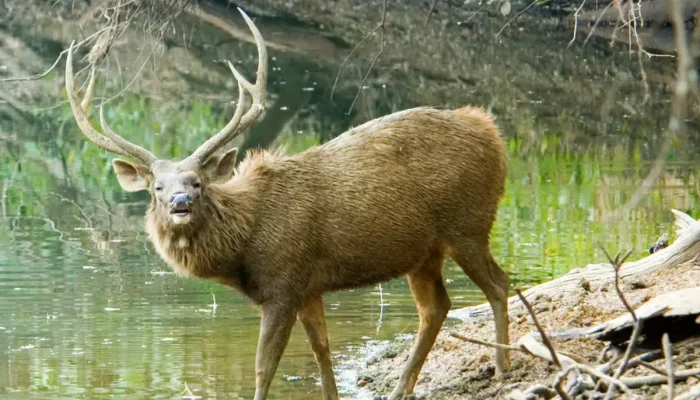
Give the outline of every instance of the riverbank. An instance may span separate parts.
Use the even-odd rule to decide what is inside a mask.
[[[480,318],[443,329],[423,368],[415,392],[417,399],[445,400],[462,399],[508,399],[509,394],[518,390],[523,391],[535,384],[550,385],[559,370],[550,363],[520,352],[513,352],[511,370],[501,379],[494,378],[494,349],[458,340],[450,335],[454,332],[470,338],[487,341],[494,341],[493,321],[488,318]],[[550,332],[592,326],[624,314],[625,309],[615,292],[612,281],[597,285],[583,280],[577,288],[552,296],[543,295],[531,300],[536,315],[546,331]],[[413,337],[403,336],[393,342],[373,345],[363,351],[363,359],[355,362],[355,367],[361,368],[356,381],[357,391],[353,398],[372,398],[370,394],[388,394],[395,384],[408,356]],[[696,286],[700,280],[700,264],[687,262],[680,265],[644,275],[621,280],[621,289],[632,307],[636,308],[648,300],[661,294]],[[558,352],[576,354],[592,366],[601,363],[597,360],[606,343],[588,339],[554,340],[553,344]],[[523,308],[511,313],[510,335],[512,343],[535,330],[532,320]],[[700,347],[698,343],[677,349],[674,365],[677,371],[700,367]],[[634,390],[631,394],[615,397],[619,399],[643,398],[648,399],[667,398],[666,385],[659,385]],[[700,378],[691,378],[686,383],[676,383],[676,393],[683,393],[700,382]],[[627,372],[626,377],[654,374],[642,368],[637,368]],[[653,362],[654,366],[664,370],[664,359]]]

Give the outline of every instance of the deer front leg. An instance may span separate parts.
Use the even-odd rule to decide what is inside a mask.
[[[315,356],[320,371],[321,377],[323,396],[323,400],[338,400],[338,394],[330,354],[323,300],[321,296],[314,296],[307,299],[297,315],[298,320],[302,323]]]
[[[280,360],[288,342],[298,308],[289,303],[285,304],[263,304],[263,313],[260,326],[260,331],[256,357],[256,388],[254,400],[266,400],[272,380],[274,376]]]

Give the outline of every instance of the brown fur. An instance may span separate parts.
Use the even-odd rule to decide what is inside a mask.
[[[419,108],[404,111],[366,123],[325,144],[292,156],[268,152],[250,152],[229,182],[209,185],[203,195],[206,218],[182,228],[172,226],[151,207],[147,217],[149,234],[159,252],[174,269],[194,276],[219,280],[240,289],[259,305],[272,299],[282,290],[292,289],[298,302],[302,302],[307,295],[377,283],[398,277],[420,266],[434,247],[448,247],[468,236],[484,241],[488,236],[505,186],[506,158],[501,137],[490,116],[475,108],[446,111]],[[186,247],[179,246],[182,239],[187,241]]]
[[[264,309],[259,351],[272,352],[258,360],[258,384],[267,387],[289,336],[286,330],[274,331],[272,327],[291,325],[296,312],[307,330],[322,371],[325,399],[337,399],[327,347],[324,318],[311,318],[320,312],[323,292],[374,284],[407,274],[422,319],[417,344],[392,400],[411,393],[420,369],[450,306],[440,272],[445,253],[451,256],[484,291],[495,310],[498,342],[508,343],[506,304],[508,279],[489,254],[489,236],[504,189],[507,165],[504,143],[490,115],[477,108],[466,107],[456,110],[410,109],[368,122],[325,144],[288,157],[278,152],[250,152],[229,181],[204,185],[198,207],[200,215],[188,225],[171,225],[167,215],[157,211],[155,198],[147,215],[147,230],[160,255],[178,272],[217,281],[239,290]],[[497,361],[499,373],[508,367],[507,353],[499,351]],[[256,393],[256,399],[264,399],[268,388]],[[260,350],[269,345],[273,350]]]

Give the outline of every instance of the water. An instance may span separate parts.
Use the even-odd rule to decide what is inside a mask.
[[[174,398],[191,393],[204,398],[249,399],[254,391],[254,361],[259,319],[259,311],[240,295],[212,282],[175,277],[156,254],[143,233],[143,216],[148,200],[147,194],[122,192],[109,168],[110,156],[83,141],[64,103],[25,120],[3,114],[0,159],[2,198],[0,221],[0,397],[11,399],[75,398]],[[350,116],[345,114],[355,92],[350,77],[332,104],[328,97],[341,58],[300,60],[298,56],[273,51],[270,91],[273,102],[266,116],[238,146],[286,145],[289,152],[300,151],[361,121],[416,104],[453,105],[471,103],[491,107],[503,128],[511,155],[508,185],[492,237],[495,257],[508,272],[515,287],[532,285],[604,258],[596,243],[601,241],[612,251],[634,247],[633,260],[644,256],[647,248],[663,233],[672,231],[671,207],[692,213],[699,206],[696,144],[692,135],[670,155],[666,173],[633,212],[613,224],[602,217],[626,203],[648,173],[661,141],[659,134],[667,117],[664,96],[639,106],[644,87],[619,73],[613,77],[595,71],[595,64],[627,58],[599,50],[605,46],[575,51],[552,79],[588,82],[591,91],[572,81],[569,96],[560,96],[567,86],[537,84],[542,75],[528,70],[551,68],[552,43],[527,40],[529,48],[520,54],[516,37],[492,52],[470,44],[486,65],[536,74],[534,79],[512,73],[513,85],[490,88],[494,73],[481,70],[474,90],[458,92],[445,87],[437,77],[425,78],[428,65],[420,65],[423,71],[397,71],[388,83],[373,81]],[[151,78],[144,78],[145,94],[130,94],[109,104],[107,115],[116,131],[164,156],[182,156],[225,123],[232,109],[204,96],[169,102],[167,89],[153,88]],[[355,354],[361,344],[414,332],[418,322],[405,279],[374,287],[329,294],[325,297],[329,332],[336,365]],[[296,326],[276,376],[270,399],[319,398],[315,361],[301,328]],[[483,302],[485,297],[450,260],[445,265],[446,284],[455,308]],[[605,110],[589,100],[600,95],[597,84],[612,87],[606,101],[614,105]],[[201,83],[210,96],[231,97],[215,80]],[[499,65],[508,46],[523,64],[514,66]],[[433,78],[427,92],[416,98],[412,82]],[[583,59],[594,67],[589,77],[578,66]],[[564,31],[541,36],[558,40],[571,32]],[[241,46],[238,55],[251,55],[252,46]],[[170,74],[163,80],[177,87],[178,78]],[[119,84],[109,81],[104,91],[114,90]],[[445,64],[465,60],[456,55]],[[255,59],[242,57],[250,68]],[[435,93],[445,93],[443,100],[436,100]],[[529,55],[541,52],[537,62]]]

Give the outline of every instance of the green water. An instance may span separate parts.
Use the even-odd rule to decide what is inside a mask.
[[[174,276],[156,254],[144,234],[143,217],[149,195],[121,191],[109,167],[112,156],[84,142],[65,104],[20,119],[1,113],[0,166],[0,397],[10,399],[84,398],[177,399],[189,388],[198,397],[224,399],[252,398],[254,390],[254,364],[259,312],[243,297],[217,284]],[[315,68],[307,61],[275,51],[269,91],[274,95],[264,120],[238,145],[251,146],[250,137],[269,137],[262,142],[296,152],[338,134],[349,125],[416,104],[451,105],[469,103],[493,108],[508,144],[510,159],[508,186],[493,233],[493,252],[516,286],[528,286],[560,275],[572,268],[604,260],[596,241],[603,242],[612,251],[634,247],[633,259],[641,258],[660,234],[672,231],[671,207],[697,215],[699,182],[697,140],[676,143],[663,176],[635,209],[612,224],[602,217],[626,203],[648,173],[661,141],[659,133],[668,117],[662,96],[631,114],[627,100],[641,97],[644,89],[624,76],[593,71],[582,72],[580,60],[589,57],[599,63],[612,63],[613,56],[599,53],[600,47],[574,52],[555,75],[571,81],[570,86],[538,81],[555,62],[546,58],[554,45],[532,41],[529,49],[476,50],[486,58],[463,57],[464,62],[488,63],[493,68],[512,68],[536,77],[511,76],[517,82],[490,98],[494,74],[485,69],[474,72],[476,89],[460,91],[442,88],[449,100],[439,101],[434,92],[416,98],[413,81],[428,79],[426,87],[440,88],[443,82],[418,70],[397,71],[389,85],[375,84],[361,96],[356,111],[346,116],[347,106],[355,94],[353,84],[340,91],[335,104],[327,99],[341,58]],[[225,124],[232,109],[208,98],[173,99],[146,84],[146,90],[161,94],[152,96],[129,94],[109,104],[107,115],[116,131],[164,157],[180,157]],[[353,375],[339,366],[367,341],[390,339],[399,333],[414,333],[418,321],[405,279],[378,286],[326,295],[329,332],[338,376]],[[315,361],[300,327],[296,327],[273,384],[271,399],[299,400],[320,397]],[[455,309],[484,301],[484,296],[450,260],[445,265],[446,284]],[[604,101],[615,105],[606,115],[597,107],[598,89],[578,85],[579,81],[616,87]],[[527,61],[524,66],[498,62],[506,50]],[[230,90],[203,84],[211,95],[233,100]],[[534,61],[529,56],[540,51],[544,58]],[[635,67],[636,63],[621,55],[618,59]],[[351,399],[351,387],[342,387]]]

